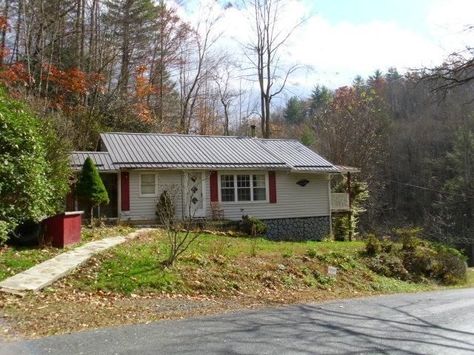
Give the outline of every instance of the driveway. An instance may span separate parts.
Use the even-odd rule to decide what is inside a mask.
[[[0,354],[170,354],[174,353],[197,354],[280,354],[303,353],[346,354],[368,353],[407,354],[474,354],[474,289],[462,289],[436,292],[384,296],[317,304],[308,304],[260,310],[246,311],[216,316],[176,321],[166,321],[145,325],[125,326],[44,338],[39,340],[0,344]]]

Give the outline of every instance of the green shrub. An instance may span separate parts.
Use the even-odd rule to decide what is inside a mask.
[[[433,276],[443,283],[450,285],[465,282],[467,273],[467,269],[466,258],[456,249],[444,246],[436,246],[437,253],[433,268]]]
[[[420,232],[423,230],[420,228],[401,228],[394,230],[397,235],[402,244],[402,249],[406,251],[414,251],[418,245],[419,245],[421,240],[420,237]]]
[[[8,239],[8,234],[10,230],[8,223],[0,220],[0,246],[5,243]]]
[[[109,199],[108,194],[103,182],[100,176],[97,168],[91,158],[87,157],[85,161],[82,168],[77,184],[77,192],[78,196],[84,198],[89,204],[91,211],[91,223],[92,225],[93,213],[93,208],[102,204],[109,204]]]
[[[349,221],[349,217],[344,215],[340,216],[337,215],[333,217],[332,224],[333,228],[334,240],[339,241],[345,241],[349,239],[349,236],[351,228]]]
[[[394,243],[386,237],[382,239],[381,244],[381,251],[385,253],[391,253],[394,249]]]
[[[328,285],[333,283],[335,279],[322,273],[316,270],[314,271],[313,272],[313,276],[317,283],[321,285]]]
[[[403,261],[406,269],[413,275],[412,279],[418,281],[424,277],[431,278],[433,269],[433,264],[436,257],[436,252],[429,247],[425,247],[420,245],[414,249],[404,250],[403,247],[401,252]],[[414,245],[420,242],[414,241]]]
[[[267,227],[265,223],[259,219],[257,218],[246,215],[244,215],[243,217],[242,215],[242,220],[240,223],[240,230],[244,233],[253,236],[259,235],[263,235],[266,233]]]
[[[404,265],[403,260],[398,256],[392,253],[382,253],[370,258],[367,262],[367,266],[373,271],[383,276],[397,278],[403,280],[409,280],[410,276]]]
[[[467,271],[466,258],[457,250],[444,245],[431,243],[427,241],[416,238],[421,229],[413,228],[415,229],[401,229],[397,230],[400,242],[398,245],[387,240],[381,242],[373,235],[368,236],[366,244],[366,263],[369,268],[375,272],[384,276],[391,277],[418,282],[428,279],[435,280],[444,284],[454,284],[462,282],[466,279]]]
[[[40,120],[30,113],[24,105],[8,97],[4,92],[0,90],[0,202],[1,240],[18,225],[26,221],[38,222],[44,217],[59,211],[65,194],[68,189],[68,181],[67,177],[69,174],[68,159],[64,151],[58,148],[60,145],[59,140],[52,130],[46,119]]]
[[[374,256],[379,254],[382,250],[382,245],[380,241],[375,235],[371,234],[369,234],[366,240],[365,251],[368,256]]]

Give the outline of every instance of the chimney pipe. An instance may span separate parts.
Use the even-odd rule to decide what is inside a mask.
[[[251,130],[251,137],[255,137],[256,135],[256,125],[252,125],[250,126]]]

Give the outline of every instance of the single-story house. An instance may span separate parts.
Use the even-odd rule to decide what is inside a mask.
[[[176,215],[180,217],[192,215],[193,218],[220,218],[230,220],[240,220],[244,214],[257,217],[267,224],[269,238],[282,239],[321,239],[331,233],[331,213],[349,209],[348,193],[331,194],[330,175],[351,172],[348,168],[334,165],[296,140],[284,139],[264,139],[249,137],[210,136],[144,133],[102,133],[96,151],[79,151],[71,153],[71,166],[78,172],[88,156],[95,162],[108,190],[111,201],[108,206],[103,206],[102,211],[107,217],[139,224],[156,223],[156,205],[162,191],[174,191],[176,195]],[[73,197],[68,204],[68,210],[74,210],[79,206]]]

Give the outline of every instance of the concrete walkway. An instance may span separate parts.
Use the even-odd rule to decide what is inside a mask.
[[[120,244],[141,234],[151,231],[151,228],[143,228],[124,236],[110,237],[88,243],[71,251],[60,254],[55,257],[0,282],[0,291],[12,293],[22,293],[26,291],[38,291],[51,284],[55,281],[67,275],[80,265],[84,263],[95,254],[103,251]]]

